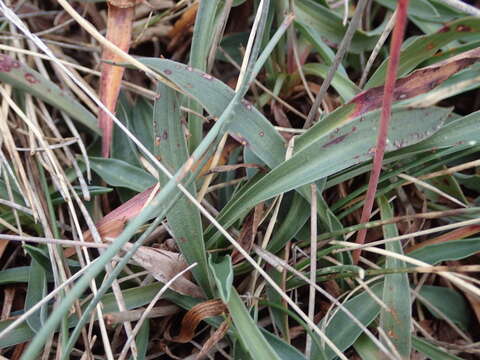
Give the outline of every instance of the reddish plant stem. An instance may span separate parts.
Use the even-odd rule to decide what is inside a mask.
[[[390,57],[388,65],[384,90],[381,116],[374,157],[373,162],[373,167],[369,181],[364,207],[363,208],[360,223],[368,222],[370,218],[374,202],[385,151],[392,106],[395,85],[400,55],[401,46],[403,41],[407,20],[407,12],[409,0],[398,0],[396,22],[392,37],[390,49]],[[367,232],[366,228],[360,230],[357,234],[356,243],[360,245],[364,244]],[[353,252],[353,261],[355,265],[358,261],[362,250],[358,249]]]

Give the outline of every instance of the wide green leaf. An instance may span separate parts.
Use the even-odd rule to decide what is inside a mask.
[[[210,75],[183,64],[160,58],[140,58],[139,60],[143,63],[175,83],[182,91],[199,102],[208,112],[212,117],[219,117],[234,97],[234,91],[222,82]],[[233,110],[233,119],[229,126],[229,133],[242,142],[270,167],[274,167],[283,161],[285,153],[285,144],[284,140],[267,119],[251,104],[245,101]]]
[[[156,183],[156,179],[146,171],[121,160],[115,159],[109,159],[97,157],[89,157],[91,167],[108,185],[127,188],[139,192],[141,192],[145,190]]]

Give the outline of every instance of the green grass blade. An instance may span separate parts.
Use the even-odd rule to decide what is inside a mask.
[[[429,302],[424,304],[430,312],[438,319],[443,319],[435,309],[437,309],[445,316],[454,323],[459,326],[464,330],[468,329],[473,323],[474,316],[471,311],[468,303],[464,296],[454,289],[440,286],[425,285],[420,289],[419,294]]]
[[[475,17],[467,17],[448,23],[441,29],[434,33],[419,37],[406,46],[401,53],[398,71],[398,77],[404,76],[424,61],[431,58],[441,48],[453,41],[474,38],[480,31],[480,19]],[[388,62],[388,57],[380,66],[365,85],[365,89],[383,85]]]
[[[213,275],[215,282],[218,295],[224,303],[228,303],[230,298],[234,275],[233,270],[231,258],[229,255],[223,256],[219,262],[215,262],[210,254],[209,259],[209,265]]]
[[[28,310],[41,300],[43,299],[47,291],[46,272],[40,263],[33,259],[32,259],[31,263],[28,283],[27,292],[25,300],[25,310]],[[28,318],[27,321],[28,326],[35,332],[37,332],[42,328],[44,320],[44,308],[37,311]]]
[[[326,334],[342,352],[352,345],[361,334],[362,330],[342,311],[338,311],[329,321],[325,331]],[[378,303],[375,302],[368,293],[364,292],[347,301],[344,305],[350,312],[354,314],[361,323],[367,326],[377,317],[380,309]],[[371,291],[379,297],[383,289],[383,283],[379,283],[370,287]],[[327,347],[325,350],[325,359],[330,360],[336,357],[331,349]],[[311,359],[322,359],[322,357],[313,355]],[[312,350],[312,354],[320,353],[320,348],[315,351]],[[314,342],[314,348],[316,347]]]
[[[331,84],[334,89],[338,92],[344,102],[348,102],[356,95],[361,91],[348,77],[343,75],[338,71],[334,76]],[[329,66],[323,64],[317,63],[310,63],[304,65],[303,69],[306,75],[311,75],[318,76],[324,79],[328,75]]]
[[[230,226],[237,217],[258,203],[277,195],[328,176],[363,161],[367,160],[372,156],[369,152],[375,143],[375,132],[370,131],[375,127],[378,116],[378,110],[365,115],[339,130],[328,138],[321,132],[316,139],[314,135],[319,127],[314,127],[303,136],[309,135],[307,146],[298,141],[299,147],[293,157],[274,169],[235,199],[230,204],[222,213],[220,218],[226,226]],[[449,111],[444,109],[437,108],[421,109],[407,109],[397,108],[392,115],[389,140],[392,147],[399,146],[406,146],[422,139],[417,136],[427,136],[432,134],[443,122]]]
[[[296,18],[295,21],[305,28],[308,27],[310,33],[316,33],[320,36],[336,44],[340,43],[344,36],[347,28],[342,23],[342,18],[331,10],[312,0],[295,0],[294,5]],[[355,53],[359,53],[373,48],[377,39],[377,35],[370,35],[361,31],[357,31],[354,35],[350,46],[349,51]]]
[[[106,183],[112,186],[127,188],[139,192],[141,192],[145,190],[156,183],[156,179],[146,171],[121,160],[115,159],[109,159],[97,157],[89,157],[92,170],[98,174]]]
[[[238,335],[243,347],[253,358],[258,359],[280,360],[281,359],[271,346],[267,341],[257,325],[251,317],[236,290],[232,289],[230,300],[227,305]]]
[[[20,62],[6,55],[2,54],[0,57],[0,81],[9,84],[15,88],[26,92],[63,111],[96,134],[100,134],[96,119],[92,113],[90,112],[77,101],[71,97],[52,82],[39,73]]]
[[[444,261],[459,260],[466,258],[480,252],[480,238],[467,238],[469,239],[454,240],[425,246],[408,254],[411,257],[433,265],[437,264]]]
[[[162,159],[163,164],[172,172],[176,172],[188,159],[188,151],[180,116],[179,99],[175,91],[160,83],[157,88],[158,97],[154,105],[154,124],[155,148],[154,154]],[[198,209],[183,195],[170,210],[167,214],[167,220],[177,244],[189,264],[196,262],[198,264],[192,271],[199,284],[207,294],[211,294],[212,289],[206,255],[201,218]],[[186,187],[192,194],[196,193],[195,184],[191,180],[192,184]],[[160,173],[160,183],[165,184],[168,180],[166,175]]]
[[[217,117],[222,114],[234,96],[234,91],[224,83],[203,72],[179,63],[164,59],[152,58],[139,58],[140,61],[174,82],[186,94],[198,101],[212,116]],[[276,166],[283,161],[285,152],[284,140],[265,117],[249,103],[245,102],[236,106],[234,110],[234,117],[229,126],[229,132],[239,138],[244,139],[247,146],[270,167]]]
[[[216,14],[221,1],[217,0],[212,0],[208,1],[201,1],[197,12],[192,39],[189,65],[203,71],[207,71],[207,62],[211,46],[212,45]],[[190,142],[190,151],[193,151],[199,144],[203,136],[203,119],[191,113],[188,116],[189,131],[191,135]],[[188,105],[190,109],[198,113],[202,113],[202,106],[193,100],[190,100]]]
[[[388,306],[389,310],[381,309],[380,318],[380,324],[400,356],[404,359],[410,359],[411,353],[411,306],[410,287],[407,273],[403,274],[399,273],[384,276],[383,302]],[[390,219],[394,216],[393,211],[386,198],[383,196],[378,199],[382,220],[386,220]],[[398,231],[395,224],[388,224],[383,227],[384,238],[389,238],[398,236]],[[386,257],[385,268],[398,268],[407,267],[404,262],[390,257]],[[385,249],[403,255],[402,245],[400,241],[395,242],[389,242],[385,244]]]
[[[413,335],[412,340],[413,347],[419,352],[422,353],[428,357],[428,359],[435,360],[461,360],[461,358],[450,354],[443,350],[437,345],[433,344],[422,338],[417,337]]]

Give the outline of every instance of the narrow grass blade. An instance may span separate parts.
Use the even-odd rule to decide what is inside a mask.
[[[412,343],[414,348],[421,353],[422,353],[432,360],[461,360],[461,358],[448,353],[440,348],[437,344],[433,344],[422,338],[414,336],[412,338]]]
[[[155,102],[153,119],[154,123],[155,149],[154,154],[160,157],[165,165],[169,168],[171,172],[176,172],[188,159],[188,153],[187,146],[180,117],[179,99],[175,91],[160,83],[157,88],[158,97]],[[186,197],[181,197],[167,214],[167,221],[178,245],[189,264],[196,262],[198,264],[192,271],[199,284],[207,294],[211,294],[211,285],[203,236],[202,221],[198,210]],[[195,183],[186,187],[192,194],[196,193]],[[161,185],[169,180],[164,174],[160,174]]]
[[[433,265],[437,264],[444,261],[459,260],[466,258],[480,252],[480,238],[467,238],[469,239],[455,240],[436,244],[428,245],[426,246],[408,253],[409,256]]]
[[[475,17],[467,17],[446,24],[437,32],[419,37],[406,46],[401,52],[398,73],[399,77],[404,76],[424,61],[431,58],[435,54],[443,47],[453,41],[474,38],[480,30],[480,19]],[[387,67],[388,59],[386,59],[371,77],[365,86],[365,90],[383,84]]]
[[[354,343],[363,331],[342,311],[337,311],[327,323],[325,333],[337,346],[340,350],[344,351]],[[344,303],[344,306],[352,313],[367,327],[378,315],[380,306],[374,301],[368,293],[363,292]],[[325,353],[325,357],[322,358],[320,348],[312,351],[312,360],[330,360],[335,358],[335,354],[328,348],[322,349]],[[371,291],[378,296],[382,293],[383,283],[379,283],[370,287]],[[316,345],[314,341],[313,345],[315,349]]]
[[[295,14],[296,16],[295,21],[304,27],[309,27],[311,32],[316,32],[320,36],[338,45],[345,35],[346,28],[342,22],[342,18],[334,12],[326,7],[312,0],[296,0],[294,3]],[[373,48],[376,42],[377,36],[368,34],[362,31],[357,31],[353,37],[349,51],[355,53],[359,53]]]
[[[382,308],[380,315],[380,324],[399,354],[404,359],[410,359],[411,353],[411,306],[410,287],[407,273],[385,275],[383,294],[383,302],[388,306],[388,310]],[[386,198],[383,196],[378,199],[382,220],[387,220],[393,218],[393,211]],[[385,264],[385,269],[394,268],[401,268],[406,267],[405,262],[387,256]],[[388,238],[398,236],[398,231],[395,224],[383,225],[384,238]],[[387,250],[403,255],[402,245],[400,241],[395,242],[389,242],[385,245]]]
[[[232,289],[230,300],[227,305],[238,335],[243,347],[253,358],[262,359],[277,360],[281,359],[278,354],[274,351],[272,347],[266,340],[256,323],[252,319],[236,290]]]
[[[156,183],[156,179],[146,171],[142,169],[129,164],[121,160],[115,159],[108,159],[97,157],[90,157],[90,165],[93,171],[95,171],[108,185],[123,187],[139,192],[143,191]]]
[[[100,130],[98,126],[95,117],[84,107],[77,101],[64,92],[59,87],[39,73],[26,65],[6,55],[2,54],[0,57],[0,81],[11,85],[15,88],[21,90],[38,98],[64,112],[93,132],[95,134],[100,134]]]
[[[211,0],[209,1],[201,1],[197,11],[192,39],[189,64],[193,67],[205,71],[207,70],[207,62],[213,39],[216,13],[221,1],[217,0]],[[189,131],[191,135],[190,146],[191,151],[197,147],[203,136],[203,119],[190,112],[188,116]],[[202,113],[202,106],[193,100],[190,100],[188,105],[190,109],[197,113]]]

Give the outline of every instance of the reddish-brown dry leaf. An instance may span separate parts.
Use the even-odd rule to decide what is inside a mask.
[[[229,320],[225,320],[219,327],[210,337],[204,344],[201,349],[196,358],[196,360],[200,360],[204,358],[214,345],[218,343],[226,334],[229,328],[230,324]]]
[[[163,283],[165,283],[171,279],[186,268],[187,264],[181,254],[165,250],[142,246],[135,252],[132,259],[150,273],[154,278]],[[177,279],[170,287],[170,288],[179,293],[197,298],[204,298],[205,296],[201,288],[194,284],[185,274]],[[128,243],[123,247],[126,251],[130,249],[132,244]]]
[[[138,194],[102,218],[96,225],[96,227],[102,239],[109,238],[115,238],[123,231],[125,223],[139,214],[145,205],[155,187],[155,185]],[[74,248],[70,248],[63,250],[66,257],[73,256],[76,252]],[[93,241],[91,233],[87,230],[83,235],[85,241],[89,242]]]
[[[395,101],[408,99],[427,92],[438,86],[454,74],[480,60],[480,47],[472,50],[465,52],[433,65],[415,71],[409,75],[396,81],[393,97]],[[349,118],[353,118],[367,112],[381,107],[384,88],[382,85],[362,92],[353,98],[350,103],[356,104],[355,109]]]
[[[108,40],[127,53],[130,47],[134,13],[134,0],[129,0],[116,1],[110,0],[108,6],[107,29],[106,36]],[[100,92],[100,99],[110,112],[114,113],[120,89],[122,79],[125,67],[117,66],[106,63],[102,63],[99,94]],[[98,118],[99,122],[99,126],[102,132],[102,157],[109,157],[112,138],[113,122],[109,115],[100,109]],[[124,59],[105,47],[101,59],[113,62],[120,62]],[[112,5],[115,3],[122,5],[122,7]]]
[[[169,38],[174,38],[180,34],[185,33],[188,29],[195,21],[195,19],[198,8],[199,3],[197,2],[191,6],[188,10],[184,12],[180,18],[175,23],[173,27],[168,34]]]
[[[186,343],[192,340],[195,334],[195,330],[201,321],[207,318],[220,315],[228,311],[226,306],[219,298],[214,300],[209,300],[196,305],[188,311],[182,320],[181,325],[181,329],[179,335],[172,338],[167,330],[164,337],[168,340],[179,343]]]
[[[250,252],[251,248],[253,247],[254,241],[259,224],[264,212],[263,202],[255,206],[253,213],[249,214],[244,222],[243,227],[238,240],[239,245],[247,252]],[[232,253],[232,261],[234,264],[237,263],[243,259],[243,255],[235,249]]]
[[[465,227],[459,228],[442,235],[422,242],[412,246],[405,250],[407,254],[413,251],[424,247],[428,245],[436,244],[453,240],[457,240],[462,239],[480,232],[480,225],[470,225]]]

